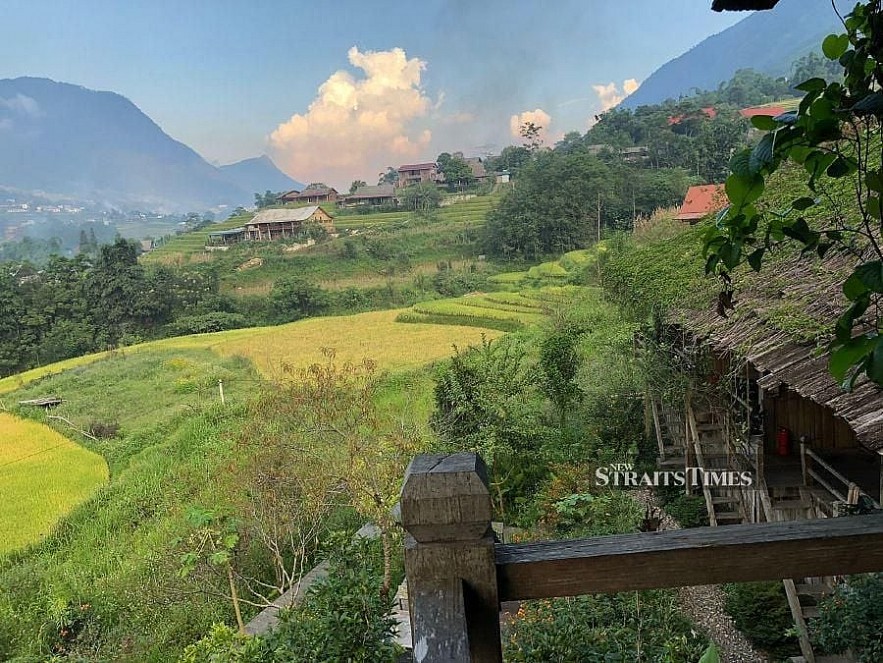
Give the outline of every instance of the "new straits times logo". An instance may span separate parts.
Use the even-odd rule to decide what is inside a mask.
[[[629,463],[616,463],[605,467],[598,467],[595,472],[596,485],[604,487],[608,486],[623,487],[700,487],[704,486],[729,488],[744,487],[752,487],[755,483],[753,472],[697,467],[690,467],[674,470],[660,470],[649,472],[639,472]]]

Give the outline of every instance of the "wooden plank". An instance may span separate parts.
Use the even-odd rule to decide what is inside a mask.
[[[546,598],[603,592],[617,592],[643,589],[860,573],[883,570],[883,514],[842,518],[742,525],[723,528],[705,528],[522,544],[497,545],[496,552],[500,601]]]
[[[803,612],[793,579],[785,578],[783,583],[793,620],[797,631],[800,649],[806,663],[815,663],[815,656],[809,639],[807,627]]]

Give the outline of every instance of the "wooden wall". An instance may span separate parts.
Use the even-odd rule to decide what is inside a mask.
[[[766,451],[776,453],[776,437],[779,426],[789,430],[791,442],[792,454],[796,454],[800,437],[805,435],[810,446],[816,449],[853,449],[859,446],[854,433],[844,420],[834,416],[830,409],[820,405],[782,386],[779,390],[765,393],[763,401],[764,410],[765,446]]]

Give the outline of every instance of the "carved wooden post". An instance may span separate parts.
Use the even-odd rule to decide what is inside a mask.
[[[411,610],[414,659],[417,663],[500,663],[502,659],[499,620],[499,602],[493,533],[491,529],[491,504],[485,463],[475,453],[461,453],[452,455],[434,454],[419,455],[411,462],[406,473],[400,501],[403,526],[407,532],[405,544],[405,566]]]

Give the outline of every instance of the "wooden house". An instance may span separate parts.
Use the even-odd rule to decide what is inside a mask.
[[[282,203],[289,203],[319,205],[325,203],[334,203],[339,199],[340,195],[333,187],[330,187],[323,183],[311,183],[306,188],[299,192],[294,190],[286,193],[278,197],[277,200]]]
[[[258,213],[248,222],[244,225],[242,239],[261,241],[270,241],[287,238],[293,238],[302,232],[306,226],[313,224],[321,226],[333,232],[333,218],[321,206],[313,205],[297,208],[266,209]]]
[[[437,183],[442,179],[441,175],[435,162],[427,162],[429,163],[409,164],[403,165],[398,168],[398,187],[405,187],[421,183]]]
[[[351,206],[363,206],[370,207],[393,206],[396,204],[396,199],[394,186],[390,184],[359,187],[352,193],[342,197],[340,201],[342,205]]]

